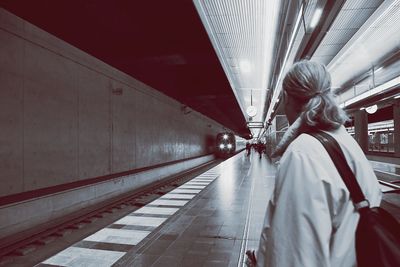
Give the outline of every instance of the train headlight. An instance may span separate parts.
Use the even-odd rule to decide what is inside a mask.
[[[224,149],[225,147],[225,145],[224,144],[220,144],[219,147],[220,149]]]
[[[228,139],[228,135],[226,134],[224,134],[223,137],[224,139]]]
[[[233,148],[232,147],[232,144],[228,144],[227,147],[229,149]]]

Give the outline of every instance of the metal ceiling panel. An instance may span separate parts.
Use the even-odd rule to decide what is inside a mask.
[[[315,53],[319,53],[319,50],[323,48],[324,46],[335,45],[341,44],[342,46],[343,47],[353,35],[357,32],[358,28],[345,28],[347,29],[341,28],[343,29],[331,29],[328,36],[326,36],[321,44],[318,48]],[[334,54],[335,56],[337,51],[335,51]]]
[[[371,9],[369,8],[375,9],[385,0],[353,0],[351,1],[346,1],[346,3],[344,7],[344,9]]]
[[[262,113],[265,103],[267,88],[270,79],[274,56],[276,42],[275,38],[278,24],[281,1],[277,0],[266,1],[262,0],[242,1],[244,0],[194,0],[194,3],[227,77],[244,115],[247,117],[246,110],[251,105],[256,107],[258,114],[254,116],[253,121],[262,121]]]
[[[358,30],[368,19],[384,0],[375,0],[371,1],[367,0],[347,0],[344,5],[319,46],[313,55],[312,60],[328,65],[335,55],[339,52]]]
[[[400,49],[400,0],[387,0],[377,9],[344,47],[335,57],[328,66],[332,76],[335,87],[339,87],[354,77],[366,72],[389,54]]]
[[[318,50],[314,55],[315,57],[322,56],[332,56],[336,55],[336,53],[340,50],[343,45],[343,43],[338,42],[338,43],[321,46],[320,46]]]
[[[356,28],[356,29],[360,28],[376,9],[377,8],[362,8],[358,9],[342,9],[335,21],[334,25],[332,25],[332,29],[343,29]]]

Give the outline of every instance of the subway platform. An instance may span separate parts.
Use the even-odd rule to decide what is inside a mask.
[[[260,158],[254,151],[249,157],[242,152],[218,164],[213,165],[193,175],[192,179],[176,188],[135,208],[131,212],[121,215],[117,212],[108,218],[108,222],[94,223],[83,233],[78,229],[67,234],[43,249],[20,257],[5,266],[37,266],[41,267],[60,266],[94,266],[98,267],[119,266],[244,266],[245,250],[257,248],[266,207],[273,190],[276,166],[264,157]],[[400,214],[398,193],[384,195],[384,204],[398,219]],[[379,171],[384,171],[396,178],[399,165],[370,161],[379,176]],[[382,191],[391,191],[392,189],[382,184]]]
[[[275,166],[264,158],[260,159],[254,152],[249,158],[242,152],[197,176],[188,182],[119,219],[48,258],[35,266],[50,266],[167,266],[243,266],[245,251],[258,245],[265,209],[272,192],[274,183]]]

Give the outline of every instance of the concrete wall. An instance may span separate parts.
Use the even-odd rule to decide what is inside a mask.
[[[197,156],[206,155],[211,152],[207,140],[211,139],[224,128],[214,121],[196,112],[185,114],[181,111],[181,104],[144,84],[13,15],[0,8],[0,180],[2,184],[0,188],[0,197],[120,172]]]

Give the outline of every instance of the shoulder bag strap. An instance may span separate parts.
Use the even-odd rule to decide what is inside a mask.
[[[331,136],[324,132],[320,131],[318,132],[309,132],[308,134],[314,137],[321,142],[321,143],[325,148],[331,158],[347,188],[349,190],[351,198],[357,210],[362,208],[369,207],[369,203],[366,199],[352,171],[348,164],[344,155],[339,145],[335,139]]]

